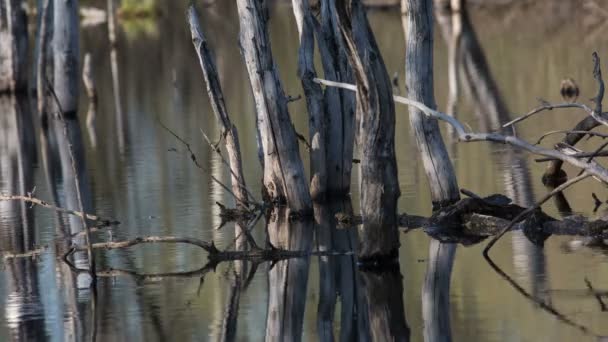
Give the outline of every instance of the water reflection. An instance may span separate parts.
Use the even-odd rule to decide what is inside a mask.
[[[359,270],[353,256],[322,256],[258,265],[254,274],[250,263],[220,264],[215,273],[208,273],[202,285],[199,278],[138,279],[125,276],[99,279],[97,293],[79,288],[78,278],[51,251],[38,259],[6,260],[0,272],[0,298],[5,305],[0,316],[0,340],[201,340],[253,340],[289,338],[305,340],[478,340],[531,339],[578,340],[582,335],[537,309],[496,277],[480,257],[479,247],[459,248],[457,264],[449,245],[430,244],[422,233],[401,234],[401,271],[391,268],[378,271]],[[193,53],[186,24],[172,14],[184,12],[184,0],[160,3],[166,15],[148,22],[154,30],[126,32],[119,22],[115,57],[117,76],[113,77],[106,26],[83,30],[83,50],[91,51],[99,92],[99,109],[96,122],[97,143],[94,147],[87,141],[76,144],[79,179],[88,190],[87,207],[125,223],[114,230],[116,239],[165,234],[214,240],[220,248],[231,244],[235,234],[230,224],[218,231],[213,201],[231,202],[184,154],[166,151],[178,146],[156,123],[157,117],[190,142],[198,156],[220,180],[230,179],[200,137],[200,128],[213,135],[215,123],[203,94],[204,88]],[[462,119],[483,130],[492,130],[508,119],[508,109],[521,112],[538,95],[560,81],[566,69],[586,89],[594,89],[588,74],[588,53],[563,49],[564,43],[574,45],[581,36],[575,25],[560,26],[559,34],[525,28],[496,28],[495,16],[477,10],[461,15],[462,26],[455,68],[459,87],[454,98]],[[0,192],[24,194],[35,188],[40,198],[69,207],[75,200],[71,167],[61,150],[67,143],[57,122],[46,122],[41,129],[29,129],[26,100],[0,96]],[[247,179],[256,194],[261,176],[255,145],[255,110],[236,41],[238,22],[233,1],[218,1],[206,9],[204,25],[216,53],[228,106],[240,131]],[[598,290],[606,287],[605,259],[583,251],[564,256],[550,239],[544,252],[515,238],[495,249],[498,262],[541,297],[548,285],[547,274],[551,274],[552,289],[587,291],[581,279],[589,274]],[[487,145],[460,144],[452,147],[459,161],[459,176],[470,189],[481,194],[506,192],[521,205],[533,202],[539,171],[520,154],[492,147],[492,160],[488,160]],[[17,252],[48,244],[55,247],[55,239],[80,231],[82,223],[41,208],[34,210],[18,202],[0,202],[0,249]],[[270,224],[272,245],[285,246],[296,236],[293,248],[346,251],[356,248],[355,229],[335,229],[333,217],[336,211],[351,212],[350,201],[316,208],[315,223],[292,222],[278,214]],[[97,254],[98,268],[118,268],[146,273],[196,269],[205,264],[205,255],[184,247],[149,246]],[[302,93],[296,75],[297,34],[291,8],[278,1],[270,10],[272,43],[287,94]],[[399,210],[424,216],[431,210],[422,170],[413,163],[415,147],[407,134],[399,134],[397,146],[403,187]],[[370,12],[370,20],[390,72],[403,70],[403,50],[398,12]],[[564,313],[605,331],[594,299],[580,296],[570,300],[551,292],[551,299]],[[437,39],[437,98],[447,99],[447,40]],[[560,116],[558,127],[551,115],[532,128],[549,130],[571,125],[578,117]],[[307,131],[303,101],[291,103],[294,124],[299,131]],[[118,79],[123,97],[123,123],[117,118],[113,84]],[[78,126],[84,126],[84,111],[78,122],[67,120],[73,141],[83,141]],[[575,210],[592,200],[571,190],[570,203]],[[398,132],[408,132],[405,110],[398,115]],[[260,243],[266,234],[262,223],[252,233]],[[61,238],[55,250],[59,256],[70,246]],[[39,139],[40,167],[36,165],[35,137]],[[535,28],[544,26],[542,20],[525,20]],[[603,41],[592,41],[602,53],[606,51]],[[520,128],[523,137],[534,132],[525,126]],[[120,147],[120,130],[124,135],[124,147]],[[351,205],[358,206],[356,192]],[[97,241],[108,236],[99,232]]]
[[[33,127],[27,98],[4,95],[0,97],[0,157],[0,188],[7,192],[24,194],[33,191],[33,171],[32,166],[35,161],[35,144],[33,136]],[[37,261],[30,258],[14,258],[5,262],[5,268],[7,287],[4,302],[4,313],[9,333],[9,339],[13,341],[32,340],[39,340],[44,338],[44,314],[39,292],[40,288],[37,272]],[[16,201],[0,201],[0,251],[18,254],[27,252],[35,248],[37,243],[33,211],[27,204]]]
[[[436,240],[431,240],[429,248],[429,255],[425,278],[422,293],[422,308],[424,323],[424,340],[428,342],[440,342],[452,340],[452,334],[450,324],[450,287],[451,277],[457,245],[442,243]]]
[[[502,96],[491,71],[483,49],[479,42],[476,32],[471,22],[467,8],[463,7],[458,11],[451,11],[445,7],[440,7],[437,18],[452,57],[449,61],[451,70],[455,73],[452,87],[461,86],[477,117],[480,131],[499,131],[504,134],[511,134],[515,132],[503,130],[502,124],[510,120],[510,112]],[[492,144],[494,158],[502,170],[502,174],[505,194],[513,200],[515,204],[525,207],[535,205],[531,176],[526,156],[520,151]],[[533,294],[538,295],[547,295],[546,269],[544,252],[542,248],[531,243],[523,233],[519,232],[512,232],[513,263],[520,279],[533,286]],[[451,99],[449,103],[456,109],[455,100]],[[459,93],[451,90],[450,94]]]

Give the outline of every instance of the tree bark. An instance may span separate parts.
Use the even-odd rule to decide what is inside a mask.
[[[230,164],[232,190],[236,197],[237,201],[237,208],[242,210],[247,209],[248,199],[243,171],[238,134],[236,127],[232,124],[225,103],[223,93],[220,83],[215,62],[199,23],[198,16],[194,6],[190,6],[187,13],[194,47],[198,56],[204,79],[207,86],[207,91],[213,111],[222,129],[222,135],[225,139],[226,147]]]
[[[312,208],[312,203],[308,185],[306,181],[294,128],[291,122],[287,106],[287,100],[280,82],[277,67],[272,56],[267,26],[268,16],[268,10],[265,2],[250,0],[237,0],[240,25],[240,42],[242,54],[247,68],[256,106],[257,120],[261,137],[264,156],[264,177],[263,182],[268,199],[276,203],[286,203],[290,209],[299,212],[310,212]]]
[[[18,92],[25,91],[27,87],[27,57],[28,43],[27,18],[21,0],[2,0],[0,3],[0,93],[5,92]]]
[[[361,153],[361,210],[363,222],[359,230],[359,258],[364,259],[387,257],[393,257],[398,253],[399,241],[397,226],[396,205],[400,194],[394,146],[395,114],[391,82],[365,14],[365,10],[359,0],[337,2],[337,10],[338,24],[343,34],[349,60],[357,81],[356,112],[358,125],[357,140]]]
[[[355,95],[348,91],[327,87],[324,92],[324,99],[326,118],[326,127],[327,131],[326,138],[327,177],[328,179],[327,190],[330,196],[342,197],[350,193],[352,163],[355,129]],[[354,82],[352,71],[349,65],[346,50],[337,21],[335,0],[321,0],[321,17],[320,28],[316,31],[319,50],[325,78],[336,81],[350,83]]]
[[[79,66],[80,59],[79,52],[79,23],[78,0],[62,0],[53,2],[53,35],[52,46],[54,66],[53,82],[53,86],[59,105],[56,104],[56,112],[62,111],[69,117],[77,114],[79,94],[80,75]]]
[[[327,136],[326,122],[327,114],[324,104],[324,95],[321,86],[313,81],[317,76],[314,64],[314,47],[315,39],[314,34],[315,26],[315,22],[310,10],[308,0],[292,0],[292,5],[298,29],[300,44],[298,55],[298,76],[300,77],[303,89],[305,94],[309,116],[310,162],[311,177],[310,192],[313,200],[320,200],[324,199],[327,187],[327,158],[326,160]]]
[[[403,22],[406,38],[406,58],[405,62],[407,95],[410,99],[421,102],[431,108],[436,108],[433,84],[433,0],[403,0]],[[410,107],[410,124],[417,141],[418,148],[421,154],[424,167],[431,190],[431,196],[434,206],[443,206],[459,199],[459,189],[454,170],[440,132],[437,121],[424,115],[420,110]]]

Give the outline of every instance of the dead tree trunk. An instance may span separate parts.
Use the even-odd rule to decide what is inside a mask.
[[[268,10],[265,2],[250,0],[237,0],[240,25],[240,42],[242,53],[248,72],[256,106],[257,120],[261,137],[264,156],[264,177],[263,181],[267,198],[276,203],[286,203],[290,209],[299,212],[310,212],[312,208],[312,203],[308,185],[306,181],[294,128],[291,122],[287,106],[287,100],[280,82],[277,67],[272,56],[267,26],[268,16]]]
[[[16,92],[25,91],[27,86],[27,57],[28,43],[27,18],[21,0],[4,0],[0,2],[0,93],[5,92]]]
[[[310,161],[311,177],[310,191],[311,195],[314,200],[320,200],[324,198],[327,187],[327,181],[326,136],[327,132],[326,127],[326,121],[327,113],[324,104],[324,95],[321,86],[312,80],[317,77],[314,65],[314,46],[315,40],[314,36],[315,22],[310,10],[308,0],[292,0],[293,9],[299,33],[300,45],[298,55],[298,74],[301,80],[302,86],[305,94],[309,116]]]
[[[328,87],[324,93],[327,132],[326,137],[327,179],[330,180],[327,185],[328,194],[339,197],[348,195],[350,191],[352,163],[355,129],[355,96],[352,92]],[[321,0],[321,18],[320,27],[317,31],[317,40],[324,74],[327,79],[350,83],[354,82],[341,32],[337,22],[335,0]]]
[[[406,38],[406,59],[405,63],[406,75],[406,87],[409,98],[423,103],[430,108],[436,108],[433,84],[433,0],[402,0],[403,12],[403,22]],[[459,190],[454,170],[440,133],[437,120],[424,115],[420,110],[410,107],[410,123],[415,136],[429,184],[431,188],[431,196],[434,206],[443,206],[459,199]]]
[[[242,209],[246,209],[249,202],[243,173],[240,149],[237,129],[232,123],[227,111],[214,59],[207,45],[206,39],[203,33],[199,22],[197,13],[193,5],[188,8],[188,21],[191,29],[192,41],[198,57],[205,81],[210,102],[217,119],[222,128],[222,132],[221,136],[225,139],[226,147],[230,164],[232,190],[236,197],[237,201],[237,208]]]
[[[395,111],[392,95],[392,86],[382,58],[367,19],[365,10],[359,0],[337,2],[337,14],[338,22],[348,49],[347,54],[357,82],[356,109],[358,125],[357,140],[361,153],[361,209],[363,223],[359,231],[360,246],[358,253],[360,258],[365,259],[381,257],[395,257],[399,246],[399,239],[397,229],[396,205],[400,193],[394,147]]]
[[[56,108],[56,111],[61,111],[68,116],[76,116],[78,105],[80,77],[79,64],[79,23],[78,0],[53,1],[53,34],[52,47],[54,64],[53,83],[53,87],[58,101],[61,108]]]

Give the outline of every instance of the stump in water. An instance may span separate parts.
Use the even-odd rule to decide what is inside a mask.
[[[287,106],[288,100],[281,85],[277,68],[272,56],[267,24],[268,18],[268,10],[265,2],[250,0],[237,0],[240,25],[240,43],[243,57],[247,68],[256,106],[257,122],[261,139],[263,152],[264,175],[263,182],[268,199],[276,203],[286,203],[290,209],[299,212],[310,212],[312,208],[312,202],[305,176],[295,131],[290,118]]]
[[[27,76],[27,53],[28,45],[27,18],[21,0],[8,0],[0,2],[0,93],[7,92],[20,92],[26,90]]]
[[[359,231],[360,247],[358,252],[360,259],[391,258],[397,254],[399,243],[396,209],[397,201],[400,194],[394,146],[395,108],[392,99],[392,86],[382,58],[367,19],[365,10],[359,0],[342,1],[337,4],[337,15],[339,27],[343,33],[349,60],[357,81],[356,110],[358,127],[357,140],[361,154],[361,210],[363,222]]]

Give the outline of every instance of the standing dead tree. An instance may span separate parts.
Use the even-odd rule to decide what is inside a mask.
[[[366,16],[365,10],[359,0],[345,0],[336,2],[338,24],[343,34],[349,61],[357,82],[356,111],[358,128],[357,133],[357,142],[361,155],[361,209],[363,223],[359,231],[360,247],[358,253],[361,259],[396,256],[399,245],[397,226],[396,205],[400,194],[395,153],[394,135],[395,125],[395,106],[391,100],[392,88],[391,82]]]
[[[354,95],[341,90],[329,88],[324,90],[312,81],[317,75],[314,64],[315,37],[319,52],[325,77],[331,80],[352,82],[352,77],[340,31],[337,25],[335,1],[321,0],[320,22],[313,16],[309,3],[301,0],[292,0],[293,7],[300,38],[298,65],[298,72],[306,97],[309,114],[309,121],[311,148],[311,194],[314,200],[318,200],[328,197],[341,197],[347,195],[350,191],[353,149],[354,145]]]
[[[245,178],[244,178],[237,127],[233,125],[228,114],[216,67],[215,62],[199,23],[197,11],[193,5],[187,10],[187,19],[190,27],[193,45],[198,56],[200,65],[207,88],[207,92],[215,115],[222,128],[221,136],[225,141],[227,151],[229,160],[229,167],[231,175],[231,185],[233,194],[235,195],[237,210],[245,211],[249,210],[249,204],[254,202],[253,198],[249,199],[249,193],[246,188]],[[247,249],[247,239],[250,235],[242,219],[235,226],[236,241],[237,249],[242,250]],[[254,242],[251,246],[257,246]]]
[[[285,203],[293,211],[303,213],[310,212],[312,208],[312,202],[305,176],[295,131],[289,115],[287,105],[288,101],[281,85],[276,64],[273,60],[267,26],[268,16],[268,10],[265,2],[250,0],[237,0],[237,4],[240,24],[240,44],[243,57],[247,68],[256,106],[257,122],[262,143],[264,172],[263,182],[266,199],[275,203]]]
[[[27,55],[28,45],[27,18],[21,0],[5,0],[0,3],[0,93],[5,92],[18,92],[26,90],[27,76]]]
[[[328,195],[339,197],[348,195],[350,191],[355,129],[355,95],[345,90],[327,88],[324,92],[325,111],[327,115],[326,123],[327,133],[326,139],[327,177],[331,180],[327,185]],[[353,82],[353,78],[341,32],[337,22],[336,9],[336,3],[332,0],[321,0],[320,26],[315,30],[324,74],[327,79],[345,82]]]
[[[311,149],[310,148],[311,178],[310,190],[313,200],[319,200],[324,197],[327,187],[327,159],[326,155],[327,137],[326,118],[328,114],[324,105],[324,95],[321,86],[313,81],[316,76],[316,71],[314,65],[314,47],[315,39],[314,35],[315,21],[311,13],[309,4],[307,0],[292,0],[294,15],[296,20],[299,33],[300,45],[298,56],[298,74],[301,80],[305,95],[309,114],[309,130]]]
[[[421,102],[430,108],[436,108],[433,84],[433,0],[402,0],[403,23],[406,37],[406,58],[405,65],[407,94],[410,99]],[[416,107],[410,107],[410,122],[421,156],[431,190],[431,198],[434,205],[440,207],[453,202],[459,199],[459,189],[454,170],[440,133],[437,120],[426,115]]]

